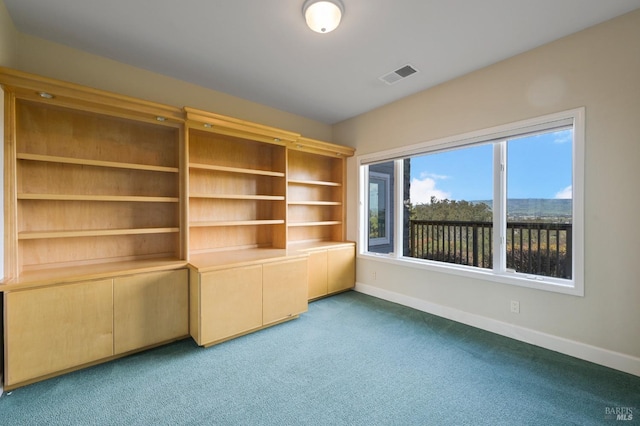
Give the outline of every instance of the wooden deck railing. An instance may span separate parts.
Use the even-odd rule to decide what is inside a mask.
[[[492,268],[493,258],[493,222],[413,220],[410,223],[410,238],[409,253],[411,257],[486,268]],[[507,267],[518,272],[562,278],[571,278],[572,268],[572,224],[540,222],[511,222],[507,221],[506,247]]]

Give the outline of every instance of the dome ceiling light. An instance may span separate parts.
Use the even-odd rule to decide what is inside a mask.
[[[309,28],[318,33],[327,33],[332,31],[339,26],[344,10],[344,6],[340,0],[306,0],[303,5],[303,14]]]

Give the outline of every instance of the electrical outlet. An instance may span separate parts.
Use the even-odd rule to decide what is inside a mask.
[[[510,311],[513,313],[520,313],[520,306],[519,301],[511,300],[510,305]]]
[[[377,273],[375,270],[373,273],[372,271],[371,277],[372,275],[372,280],[375,281],[377,280]]]

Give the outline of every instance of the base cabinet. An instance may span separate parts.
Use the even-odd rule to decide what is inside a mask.
[[[213,342],[237,335],[262,327],[262,265],[251,266],[211,272],[202,274],[200,278],[200,319],[199,336],[194,338],[200,343]]]
[[[308,308],[307,299],[307,292],[308,272],[307,259],[297,259],[295,260],[266,264],[263,267],[263,317],[262,321],[264,325],[278,322],[296,316],[301,313],[306,312]]]
[[[118,355],[188,336],[188,270],[173,270],[139,274],[63,284],[7,292],[4,297],[5,327],[5,387],[9,389],[84,366],[113,358]]]
[[[347,290],[353,288],[355,284],[355,245],[352,243],[336,243],[340,245],[332,246],[329,245],[320,247],[306,248],[303,250],[309,252],[309,286],[308,299],[313,300],[325,296]]]
[[[308,299],[311,300],[328,295],[328,254],[327,250],[322,250],[320,251],[313,251],[309,253],[309,284]]]
[[[5,385],[8,386],[96,361],[113,355],[113,318],[112,279],[82,282],[45,288],[12,292],[5,294],[5,313],[6,317],[5,330],[6,341],[5,348]]]
[[[327,250],[328,258],[328,284],[328,294],[339,292],[353,288],[355,284],[355,245],[347,247],[333,248]]]
[[[124,353],[181,337],[187,336],[189,332],[188,315],[188,271],[186,270],[166,271],[133,275],[115,278],[113,283],[114,311],[114,351],[115,355]]]
[[[234,267],[230,265],[226,268],[205,272],[192,270],[190,280],[190,329],[192,337],[200,346],[208,346],[290,319],[296,318],[300,314],[307,311],[307,277],[307,256],[281,261],[259,262],[251,265]]]

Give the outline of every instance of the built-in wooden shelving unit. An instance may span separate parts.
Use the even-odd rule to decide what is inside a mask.
[[[290,146],[288,157],[288,237],[290,245],[313,242],[344,242],[345,202],[345,189],[344,185],[345,167],[345,158],[354,154],[351,149],[330,144],[306,138],[301,138]]]
[[[178,108],[131,98],[0,67],[0,80],[5,96],[4,160],[5,176],[5,276],[0,285],[3,294],[5,390],[191,335],[201,345],[210,345],[297,317],[307,310],[308,300],[354,287],[355,244],[345,241],[345,159],[353,154],[353,149],[302,137],[296,133],[187,107]]]
[[[3,296],[4,336],[4,387],[9,389],[89,365],[188,336],[188,273],[186,266],[183,189],[186,184],[184,173],[184,119],[180,109],[99,91],[7,69],[0,69],[0,82],[4,88],[6,110],[4,134],[5,186],[5,277],[0,285]]]
[[[286,143],[297,139],[299,135],[270,127],[262,126],[190,108],[185,108],[187,121],[187,143],[189,175],[189,201],[188,206],[189,228],[189,254],[213,253],[223,251],[268,248],[286,249]]]

